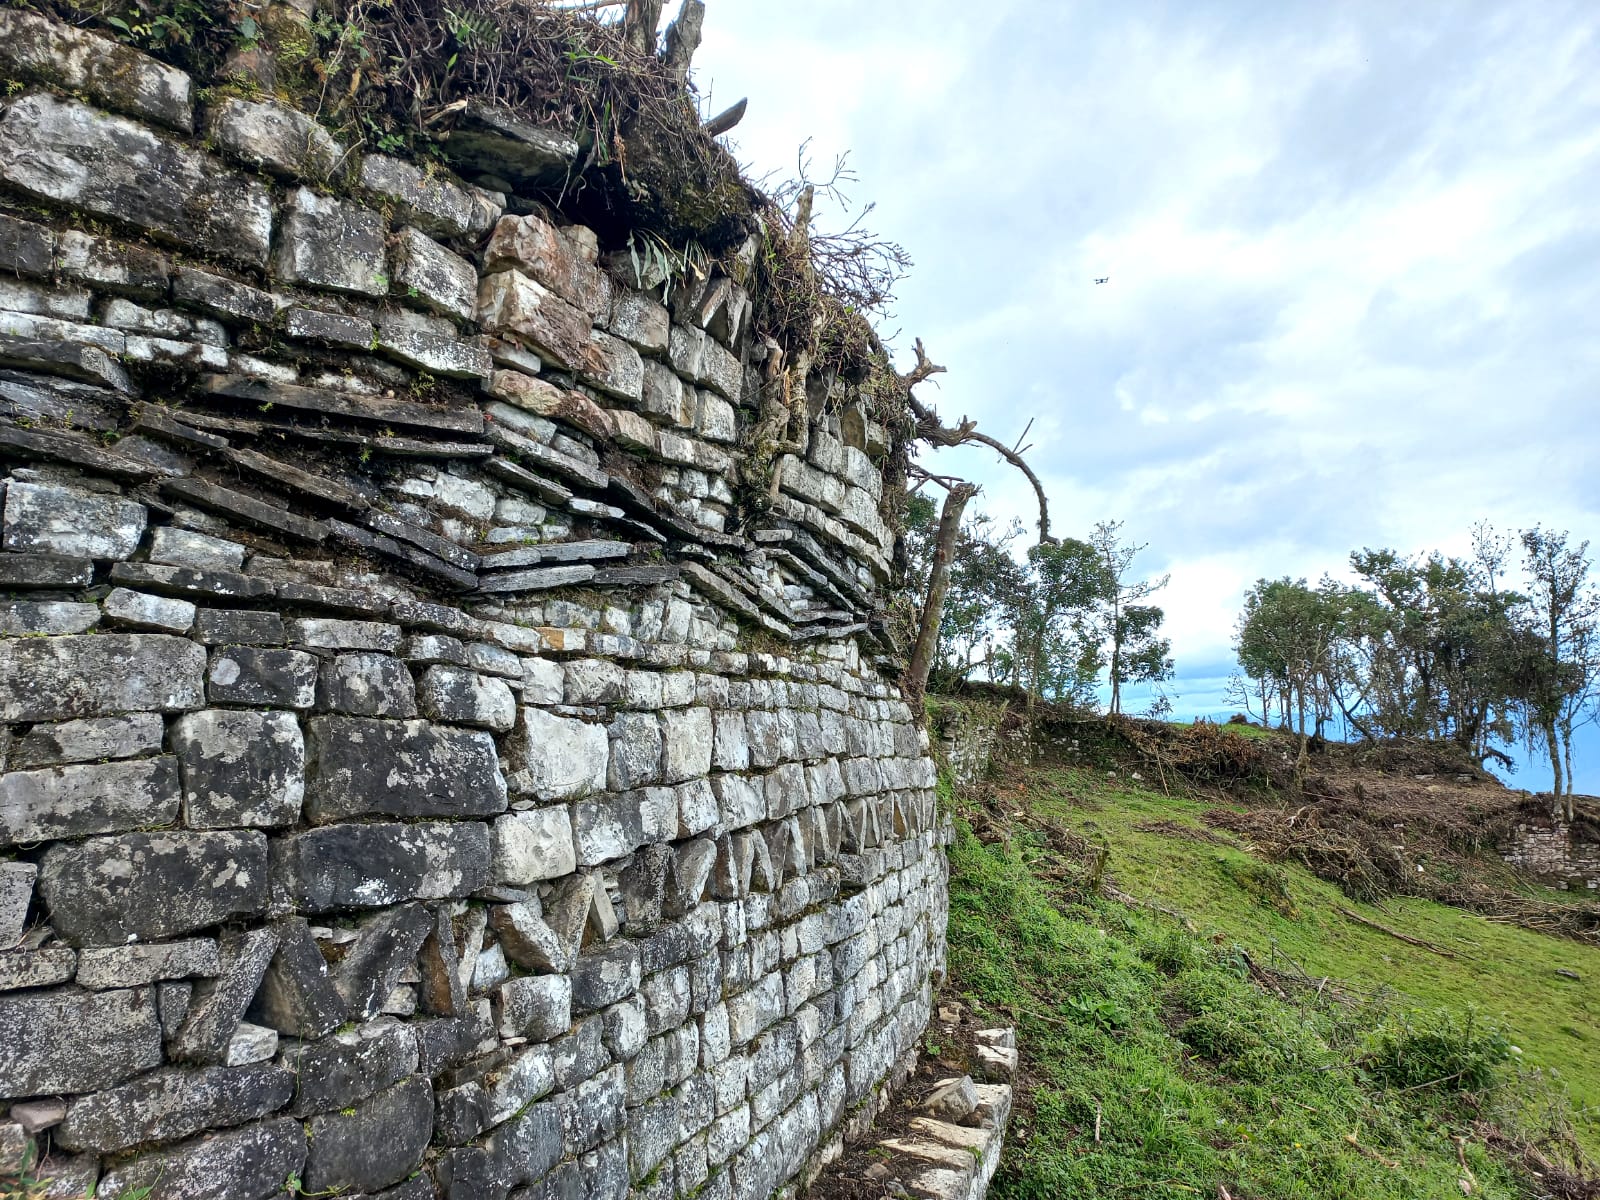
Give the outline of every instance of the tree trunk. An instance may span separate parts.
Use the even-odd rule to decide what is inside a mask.
[[[949,583],[949,572],[965,507],[979,489],[974,484],[960,483],[950,489],[943,505],[930,568],[928,591],[921,615],[918,632],[902,688],[913,709],[920,705],[938,647],[939,630]]]
[[[1553,722],[1543,727],[1553,774],[1552,796],[1556,813],[1570,818],[1570,807],[1565,797],[1559,736]]]
[[[1565,762],[1565,776],[1566,796],[1571,797],[1575,792],[1575,782],[1572,764],[1572,731],[1570,723],[1565,723],[1562,729],[1563,750]],[[1569,803],[1568,808],[1573,808]],[[1571,814],[1569,810],[1569,818]]]
[[[663,0],[628,0],[624,17],[624,34],[627,45],[638,54],[655,54],[657,42],[657,30],[662,12]]]

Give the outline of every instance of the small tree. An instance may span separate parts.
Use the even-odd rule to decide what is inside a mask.
[[[1587,540],[1571,547],[1567,532],[1546,531],[1536,526],[1520,535],[1530,587],[1531,614],[1550,662],[1533,676],[1542,684],[1533,691],[1530,712],[1550,758],[1553,777],[1552,791],[1564,816],[1573,818],[1572,739],[1574,730],[1593,717],[1596,697],[1600,692],[1600,594],[1591,582]]]
[[[1169,640],[1158,635],[1164,615],[1159,607],[1139,603],[1168,585],[1170,574],[1155,580],[1128,581],[1126,577],[1134,559],[1147,547],[1122,541],[1122,521],[1103,521],[1095,526],[1088,541],[1099,559],[1100,604],[1099,643],[1106,655],[1105,659],[1111,690],[1109,712],[1113,715],[1121,713],[1121,694],[1124,684],[1161,681],[1170,678],[1173,670]]]

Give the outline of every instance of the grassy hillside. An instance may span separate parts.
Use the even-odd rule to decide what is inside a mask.
[[[1415,898],[1363,906],[1298,867],[1269,864],[1199,821],[1216,799],[1171,797],[1099,768],[1054,766],[1011,775],[957,805],[959,838],[952,854],[951,981],[971,1002],[1016,1018],[1033,1087],[994,1194],[1005,1197],[1307,1197],[1582,1196],[1595,1194],[1555,1173],[1533,1186],[1528,1145],[1600,1147],[1600,951]],[[1347,911],[1432,947],[1415,946],[1351,918]],[[1132,904],[1102,899],[1102,890],[1126,895]]]

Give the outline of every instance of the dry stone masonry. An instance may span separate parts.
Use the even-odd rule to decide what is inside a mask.
[[[881,669],[873,601],[890,582],[894,539],[881,514],[886,434],[848,393],[813,409],[804,449],[745,479],[759,381],[741,281],[719,275],[670,292],[639,290],[625,258],[512,188],[573,160],[577,145],[481,111],[448,167],[350,151],[305,114],[273,99],[225,96],[129,47],[14,7],[0,20],[0,499],[0,1149],[13,1164],[33,1141],[54,1196],[253,1200],[294,1194],[516,1200],[766,1199],[814,1165],[920,1038],[943,961],[945,874],[926,737]]]

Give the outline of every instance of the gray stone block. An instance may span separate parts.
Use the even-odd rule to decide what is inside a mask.
[[[208,1130],[234,1127],[270,1114],[288,1103],[294,1089],[293,1072],[279,1066],[255,1065],[240,1069],[214,1068],[193,1069],[164,1068],[120,1086],[74,1100],[53,1138],[68,1150],[108,1153],[143,1143],[175,1140]]]
[[[510,731],[516,720],[516,700],[509,686],[501,679],[448,665],[432,665],[425,671],[420,682],[419,699],[423,715],[434,720],[485,728],[498,732]]]
[[[62,601],[0,601],[0,637],[81,634],[97,626],[101,615],[99,608],[92,604]]]
[[[519,773],[526,790],[546,799],[560,799],[604,790],[609,759],[609,743],[604,726],[558,716],[537,708],[523,707],[521,723],[514,738],[514,754],[522,769]]]
[[[362,160],[360,186],[381,204],[390,205],[404,219],[431,234],[450,237],[484,232],[494,223],[473,193],[435,174],[428,174],[409,162],[382,155],[367,155]]]
[[[304,794],[305,746],[294,714],[207,710],[182,716],[174,725],[171,741],[182,770],[184,821],[190,829],[288,826],[297,822]]]
[[[499,1168],[500,1178],[513,1188],[539,1181],[561,1160],[563,1149],[559,1104],[556,1100],[531,1105],[512,1119],[499,1126],[484,1147]]]
[[[306,811],[308,818],[319,823],[357,815],[480,817],[503,812],[508,802],[493,740],[487,733],[435,727],[423,721],[390,721],[328,716],[311,718],[309,727]]]
[[[677,783],[705,776],[710,772],[713,744],[713,724],[711,710],[707,708],[685,708],[662,713],[660,717],[664,739],[663,778],[666,783]]]
[[[0,866],[0,947],[11,947],[17,944],[25,928],[38,868],[33,863],[17,862],[2,862]]]
[[[662,735],[660,723],[654,713],[622,712],[614,718],[608,730],[610,741],[610,760],[607,778],[608,786],[614,790],[628,790],[657,782],[660,778],[662,766]]]
[[[41,721],[155,710],[188,710],[202,704],[201,677],[204,670],[204,649],[186,639],[156,634],[99,634],[40,639],[0,639],[0,721]]]
[[[37,80],[84,94],[107,107],[150,119],[188,134],[194,130],[190,76],[126,45],[87,30],[71,27],[25,9],[0,11],[0,62],[11,76]]]
[[[637,991],[641,978],[639,949],[632,942],[620,940],[602,949],[591,950],[581,954],[571,970],[572,1003],[578,1012],[594,1011],[623,1000]]]
[[[624,1067],[616,1065],[579,1084],[559,1097],[564,1146],[566,1153],[581,1153],[622,1132],[627,1122],[624,1083]],[[624,1189],[626,1182],[626,1161],[624,1155],[623,1164]]]
[[[388,655],[369,652],[338,654],[322,663],[318,692],[318,707],[340,713],[363,717],[415,718],[417,714],[416,689],[410,672],[402,661]]]
[[[9,1098],[59,1093],[75,1093],[107,1088],[162,1063],[161,1032],[152,991],[148,988],[98,993],[51,993],[0,997],[0,1097]]]
[[[274,258],[274,270],[284,281],[376,297],[386,294],[384,241],[386,230],[380,215],[359,205],[318,194],[302,186],[293,193],[285,211]]]
[[[476,267],[465,259],[442,246],[417,229],[408,227],[397,233],[392,251],[391,287],[397,295],[412,297],[426,307],[444,315],[470,320],[474,311],[478,279]]]
[[[115,559],[130,556],[139,545],[146,522],[146,507],[135,502],[48,485],[14,481],[6,488],[3,527],[3,548],[15,551],[30,551],[71,557]]]
[[[340,1190],[376,1191],[402,1181],[421,1161],[431,1137],[433,1121],[433,1093],[428,1079],[416,1076],[357,1104],[353,1113],[328,1113],[312,1118],[304,1175],[306,1190],[330,1192]]]
[[[297,833],[273,843],[274,892],[303,912],[314,913],[340,908],[384,907],[410,899],[440,899],[467,896],[488,885],[492,876],[488,828],[479,822],[381,823],[336,826]]]
[[[101,603],[108,625],[178,634],[187,634],[194,624],[196,607],[192,602],[175,598],[163,597],[119,587],[113,589]]]
[[[200,608],[197,613],[194,637],[206,645],[278,646],[283,644],[285,634],[282,619],[277,613],[237,609]]]
[[[511,812],[497,819],[493,827],[495,875],[498,882],[514,886],[521,886],[570,874],[577,866],[570,811],[566,806],[553,806],[548,808]]]
[[[72,980],[77,958],[74,950],[58,947],[47,947],[42,949],[17,949],[0,954],[0,991],[11,991],[54,986]]]
[[[286,178],[319,181],[331,177],[344,159],[344,150],[314,119],[288,106],[269,101],[255,102],[228,96],[212,106],[207,115],[207,132],[223,154],[247,167]]]
[[[217,160],[157,135],[134,122],[108,115],[81,103],[37,92],[11,102],[0,122],[0,177],[27,194],[135,225],[180,244],[254,266],[265,266],[272,222],[270,191],[262,184],[221,167]]]
[[[254,704],[309,710],[315,702],[319,663],[314,655],[297,650],[236,647],[219,652],[213,657],[207,677],[207,694],[213,703]]]
[[[146,1153],[103,1174],[95,1195],[106,1200],[235,1200],[266,1200],[279,1194],[286,1180],[301,1173],[306,1154],[306,1134],[297,1120],[281,1118],[193,1140],[165,1150]]]
[[[282,1062],[296,1074],[296,1092],[291,1113],[299,1117],[345,1109],[409,1077],[419,1069],[419,1030],[386,1017],[317,1041],[286,1043]],[[461,1025],[469,1048],[477,1043],[480,1033],[465,1022]],[[441,1064],[424,1064],[425,1069]]]
[[[100,764],[79,764],[0,774],[0,846],[116,832],[171,824],[177,816],[178,780],[176,760],[168,755],[158,758]]]
[[[267,839],[260,832],[171,833],[132,833],[52,846],[41,861],[39,889],[58,935],[73,945],[118,945],[133,939],[154,940],[169,938],[234,919],[260,915],[267,904]]]
[[[288,625],[289,638],[294,645],[317,649],[350,650],[367,650],[391,653],[397,650],[403,637],[399,626],[383,622],[320,618],[302,618],[290,621]]]
[[[81,987],[97,990],[142,986],[166,980],[217,975],[222,967],[216,940],[208,938],[196,938],[174,942],[85,949],[78,956],[77,981]]]
[[[164,723],[158,713],[137,713],[121,716],[36,725],[13,745],[7,760],[14,770],[61,764],[120,759],[159,752],[164,736]]]
[[[498,997],[499,1029],[502,1038],[523,1037],[536,1042],[546,1041],[565,1034],[571,1023],[572,999],[572,983],[566,976],[558,975],[517,976],[501,984]]]

